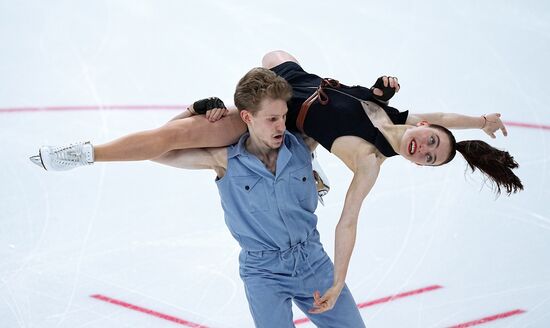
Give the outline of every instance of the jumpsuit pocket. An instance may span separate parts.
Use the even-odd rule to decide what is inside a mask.
[[[234,177],[233,179],[235,187],[234,189],[241,204],[248,204],[248,208],[251,213],[262,211],[267,211],[271,208],[269,204],[265,186],[265,181],[263,181],[262,177],[254,176],[241,176],[239,177]]]
[[[312,166],[308,165],[304,167],[294,171],[290,172],[290,181],[291,195],[300,201],[300,204],[308,210],[314,210],[316,206],[317,196],[317,192],[313,174]]]

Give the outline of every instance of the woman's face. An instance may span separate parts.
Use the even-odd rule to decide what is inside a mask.
[[[419,165],[424,165],[435,166],[440,165],[447,160],[451,150],[449,137],[442,131],[438,129],[429,127],[426,123],[419,123],[419,125],[415,127],[406,130],[402,137],[401,148],[399,153],[408,160]]]

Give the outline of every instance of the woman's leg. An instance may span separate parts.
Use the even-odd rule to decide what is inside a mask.
[[[88,142],[84,143],[80,142],[62,146],[44,146],[39,149],[38,155],[31,156],[30,160],[37,165],[49,171],[65,171],[81,166],[93,164],[94,162],[119,161],[134,161],[154,159],[172,150],[179,149],[214,147],[222,147],[235,143],[246,130],[246,125],[242,121],[236,109],[231,109],[227,116],[215,122],[210,122],[203,114],[186,118],[172,120],[161,127],[157,129],[130,134],[109,143],[93,146]]]
[[[277,51],[272,51],[266,54],[262,59],[262,67],[269,69],[278,66],[278,65],[288,61],[291,61],[299,64],[296,58],[294,57],[290,54],[284,51],[280,50],[275,50]]]
[[[208,121],[204,115],[198,115],[187,118],[174,120],[157,129],[139,132],[131,134],[105,144],[94,145],[94,162],[117,161],[134,161],[154,159],[171,150],[180,149],[227,146],[238,141],[239,136],[246,132],[246,126],[241,119],[237,110],[232,108],[226,116],[215,122]]]

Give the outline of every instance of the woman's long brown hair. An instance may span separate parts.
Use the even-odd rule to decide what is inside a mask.
[[[503,151],[493,147],[485,142],[480,140],[469,140],[457,142],[453,134],[446,128],[442,126],[430,123],[430,127],[438,129],[446,133],[450,140],[451,150],[449,157],[443,164],[447,163],[455,157],[456,151],[460,152],[467,162],[473,173],[477,169],[481,171],[491,181],[496,193],[499,195],[504,187],[508,195],[523,190],[523,185],[518,176],[516,176],[512,170],[519,166],[512,156],[507,151]]]

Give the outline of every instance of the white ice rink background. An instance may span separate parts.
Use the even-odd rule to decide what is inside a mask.
[[[146,1],[0,1],[0,327],[110,328],[177,327],[240,328],[253,327],[238,270],[238,246],[226,228],[212,172],[176,170],[148,162],[99,164],[63,173],[45,172],[27,160],[43,144],[59,144],[89,140],[98,144],[134,131],[161,126],[191,101],[216,94],[230,104],[235,84],[249,68],[260,65],[262,54],[280,48],[294,55],[306,70],[350,84],[371,85],[380,74],[398,75],[402,90],[392,101],[394,107],[418,113],[438,111],[477,115],[500,111],[510,133],[493,140],[479,130],[456,131],[457,139],[478,138],[511,152],[521,166],[516,172],[524,182],[525,191],[513,196],[495,198],[478,173],[470,175],[461,156],[442,168],[419,167],[397,157],[383,164],[378,182],[363,205],[355,249],[347,279],[367,327],[550,327],[550,117],[549,112],[550,2],[544,1]],[[336,157],[321,149],[320,160],[333,185],[323,207],[318,207],[319,228],[326,251],[333,256],[333,236],[351,174]],[[299,310],[294,310],[297,327],[313,327]]]

